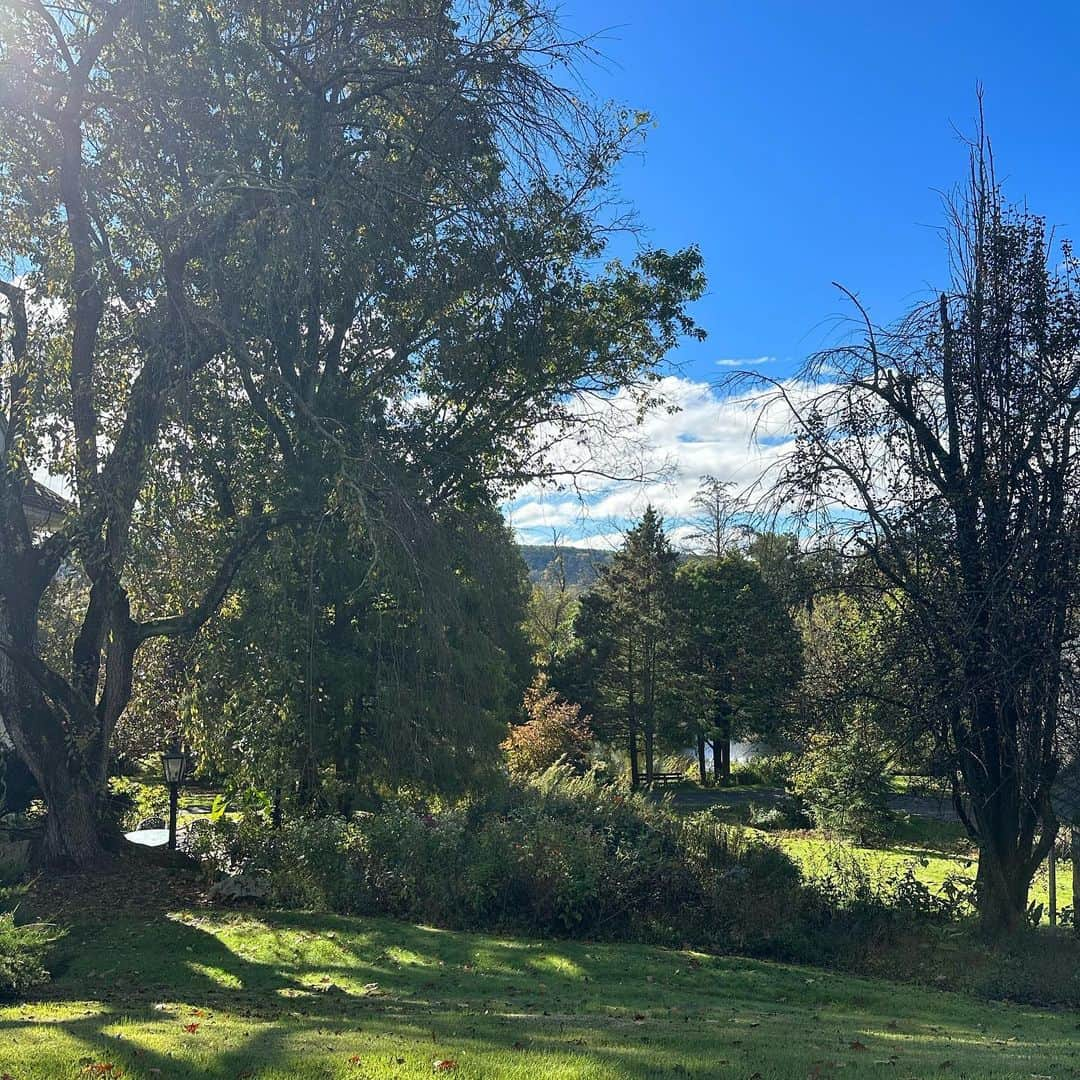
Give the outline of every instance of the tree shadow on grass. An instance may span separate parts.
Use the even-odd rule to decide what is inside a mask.
[[[849,1041],[857,1039],[868,1014],[897,1023],[938,1051],[934,1003],[889,986],[751,961],[712,960],[660,949],[463,935],[379,919],[353,919],[311,914],[192,910],[74,925],[63,946],[65,961],[41,999],[0,1018],[0,1067],[5,1045],[41,1039],[31,1077],[78,1075],[80,1058],[111,1063],[131,1080],[172,1077],[202,1080],[232,1077],[352,1075],[348,1060],[355,1054],[402,1063],[401,1076],[430,1075],[434,1058],[460,1058],[464,1075],[497,1075],[508,1054],[515,1075],[542,1076],[560,1067],[560,1076],[718,1076],[701,1065],[712,1056],[741,1065],[764,1045],[781,1047],[793,1021],[813,1024],[824,1009]],[[950,1039],[975,1038],[972,1023],[955,1016]]]

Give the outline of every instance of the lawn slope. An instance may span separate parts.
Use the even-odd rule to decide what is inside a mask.
[[[756,1077],[760,1080],[817,1077],[1068,1077],[1080,1073],[1076,1015],[985,1004],[960,996],[788,966],[641,947],[516,940],[444,932],[386,921],[295,914],[253,915],[195,909],[141,916],[131,911],[74,924],[57,953],[55,982],[35,1001],[0,1009],[0,1074],[16,1080],[55,1080],[66,1077],[187,1078],[411,1078],[444,1075],[462,1078]]]

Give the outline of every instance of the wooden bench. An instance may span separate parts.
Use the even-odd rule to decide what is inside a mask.
[[[658,785],[663,786],[668,784],[679,783],[685,779],[685,774],[680,772],[654,772],[648,782],[653,785]]]

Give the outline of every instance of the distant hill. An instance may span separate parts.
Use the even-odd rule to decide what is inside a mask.
[[[548,568],[552,567],[557,555],[562,557],[567,583],[572,586],[586,588],[592,585],[599,569],[610,561],[611,553],[589,549],[544,545],[519,545],[522,556],[528,567],[530,579],[535,582],[541,579]]]

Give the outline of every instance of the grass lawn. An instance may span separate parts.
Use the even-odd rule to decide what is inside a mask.
[[[961,836],[959,826],[946,827],[941,823],[910,818],[902,828],[900,836],[883,847],[870,848],[830,839],[817,832],[765,833],[753,830],[761,838],[777,844],[794,859],[809,877],[821,876],[837,865],[842,867],[851,861],[858,863],[876,877],[884,879],[897,877],[910,865],[919,880],[934,888],[940,887],[949,876],[958,876],[973,879],[977,869],[976,853]],[[1073,904],[1072,876],[1070,863],[1059,861],[1057,875],[1057,902],[1059,911]],[[1045,862],[1034,878],[1030,899],[1044,905],[1043,924],[1047,923],[1049,906],[1048,868]]]
[[[73,925],[54,956],[55,981],[34,1001],[0,1008],[0,1075],[17,1080],[100,1077],[155,1078],[411,1078],[445,1074],[463,1078],[739,1077],[743,1078],[880,1077],[1062,1078],[1080,1075],[1080,1045],[1075,1014],[984,1003],[963,996],[782,965],[642,947],[517,940],[445,932],[387,921],[298,914],[240,914],[196,908],[150,913],[107,903]]]
[[[977,868],[976,852],[959,821],[950,821],[899,813],[896,835],[882,846],[868,847],[829,837],[817,830],[765,831],[745,826],[747,805],[756,789],[776,794],[777,789],[757,789],[748,785],[742,788],[706,789],[689,787],[675,798],[675,806],[691,810],[712,807],[720,819],[743,827],[763,841],[775,844],[789,854],[808,877],[819,877],[855,862],[880,880],[899,877],[910,865],[919,881],[937,889],[950,877],[974,878]],[[1057,902],[1059,911],[1073,904],[1072,873],[1068,860],[1059,860],[1057,876]],[[1044,906],[1042,924],[1049,922],[1048,865],[1044,862],[1034,878],[1030,899]],[[900,781],[909,778],[895,778],[899,790],[905,790]]]

